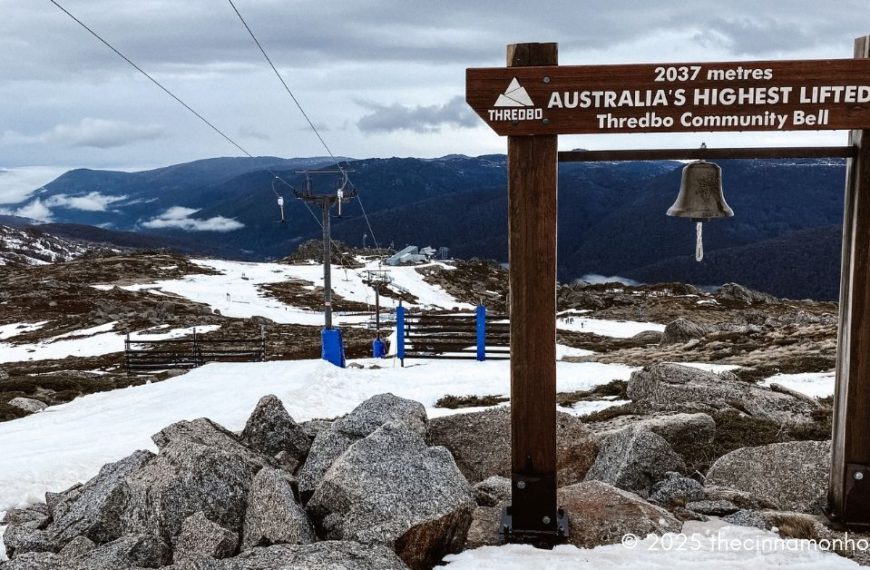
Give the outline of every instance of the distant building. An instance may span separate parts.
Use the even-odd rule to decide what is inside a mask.
[[[386,264],[392,266],[417,264],[426,262],[427,258],[419,253],[419,249],[415,246],[408,246],[395,254],[386,260]]]
[[[447,251],[447,248],[440,248],[437,250],[429,246],[421,248],[414,246],[408,246],[395,254],[386,260],[386,264],[391,266],[408,265],[412,265],[426,263],[433,260],[437,256],[443,259],[445,258],[442,253]]]

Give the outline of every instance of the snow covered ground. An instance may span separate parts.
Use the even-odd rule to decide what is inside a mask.
[[[477,411],[484,408],[444,409],[433,406],[442,396],[509,395],[509,361],[408,360],[402,369],[394,359],[353,361],[363,367],[340,369],[319,360],[211,364],[162,382],[89,395],[18,420],[0,423],[0,518],[6,509],[44,500],[45,491],[59,491],[95,475],[104,463],[115,461],[139,449],[156,449],[149,436],[175,421],[207,416],[232,430],[240,430],[260,397],[271,393],[277,395],[297,421],[343,415],[374,394],[388,392],[423,403],[430,417]],[[612,568],[684,570],[699,567],[724,568],[856,568],[857,564],[837,556],[784,542],[772,533],[744,527],[728,527],[716,519],[706,523],[687,523],[682,534],[643,538],[632,549],[619,544],[584,550],[565,545],[548,552],[518,545],[482,548],[447,557],[449,570],[556,568]],[[157,295],[178,295],[206,304],[227,316],[241,318],[260,315],[281,323],[321,325],[322,313],[282,303],[260,291],[260,285],[294,279],[307,281],[311,289],[322,286],[322,266],[198,260],[199,264],[220,271],[222,275],[191,275],[180,279],[124,286],[130,290],[148,290]],[[24,345],[0,342],[0,362],[101,355],[122,350],[124,335],[114,330],[115,322]],[[616,364],[558,362],[557,369],[558,391],[586,390],[614,379],[627,380],[634,368]],[[645,330],[663,331],[663,324],[628,321],[607,321],[583,317],[583,310],[559,314],[558,328],[625,339]],[[414,267],[390,268],[395,284],[413,293],[421,306],[467,311],[473,308],[425,281]],[[374,293],[361,282],[365,269],[380,269],[375,263],[363,269],[332,268],[334,292],[349,300],[371,304]],[[833,394],[833,373],[777,375],[762,382],[765,386],[775,382],[815,397]],[[618,399],[576,403],[571,409],[558,409],[580,415],[624,403]],[[46,323],[20,323],[0,326],[0,340],[7,340]],[[754,549],[723,548],[710,537],[768,546]],[[174,338],[191,334],[192,329],[175,329],[136,338],[149,339]],[[592,351],[557,346],[558,358],[589,356]],[[716,373],[737,367],[704,363],[680,363]],[[367,316],[336,315],[338,323],[346,325],[367,321]],[[0,561],[4,553],[0,526]],[[220,327],[197,327],[199,333]],[[388,308],[393,300],[382,299]]]
[[[774,533],[754,528],[729,526],[714,519],[705,523],[691,522],[685,523],[682,534],[669,534],[659,537],[652,535],[629,545],[618,544],[582,549],[566,545],[556,547],[550,551],[537,549],[524,545],[512,545],[480,548],[445,557],[447,570],[517,570],[540,569],[577,570],[694,570],[700,568],[723,570],[762,570],[784,568],[792,570],[832,570],[861,568],[855,562],[816,548],[807,540],[784,540]]]
[[[677,364],[710,372],[717,373],[734,370],[741,367],[737,365],[731,365],[717,364],[705,362],[678,362]]]
[[[119,459],[138,449],[155,449],[149,436],[175,421],[206,416],[233,430],[241,430],[259,398],[266,394],[277,394],[296,421],[341,416],[371,396],[387,392],[422,402],[430,417],[456,412],[433,406],[443,395],[509,395],[509,361],[446,361],[412,360],[402,369],[393,361],[360,360],[365,367],[340,369],[320,360],[255,363],[217,363],[198,368],[182,376],[157,383],[89,395],[17,420],[0,423],[0,510],[42,500],[47,490],[61,490],[95,475],[104,463]],[[595,363],[558,363],[557,380],[559,391],[583,390],[616,379],[627,379],[633,369],[627,366]]]
[[[286,304],[264,294],[258,286],[294,279],[310,282],[309,289],[323,286],[323,268],[320,264],[295,265],[201,259],[193,261],[204,267],[219,271],[220,275],[190,275],[180,279],[159,281],[146,284],[125,285],[123,289],[134,291],[146,290],[156,294],[170,293],[206,304],[226,316],[240,318],[263,316],[279,323],[317,326],[322,323],[322,313]],[[408,307],[473,310],[472,305],[458,301],[439,286],[427,283],[418,269],[434,266],[451,269],[449,265],[437,262],[428,265],[388,268],[395,287],[409,291],[419,300]],[[663,324],[629,321],[608,321],[581,317],[582,311],[568,311],[560,313],[557,323],[558,329],[593,333],[605,336],[627,338],[646,330],[663,331]],[[358,269],[347,269],[336,265],[332,265],[332,286],[334,293],[348,300],[369,304],[374,304],[374,292],[362,282],[366,271],[384,269],[378,262],[373,261]],[[355,324],[368,320],[367,316],[337,314],[335,318],[339,324]],[[390,310],[397,305],[395,299],[381,298],[382,306]],[[94,285],[102,290],[111,285]]]
[[[767,386],[776,383],[788,388],[802,393],[812,397],[817,397],[821,398],[833,395],[835,386],[835,372],[829,372],[804,373],[790,374],[778,374],[764,380],[760,385]]]
[[[148,290],[154,293],[167,292],[206,304],[229,317],[244,318],[261,315],[282,324],[322,325],[322,313],[285,304],[263,293],[258,286],[294,279],[310,282],[309,288],[323,287],[323,269],[321,265],[291,265],[272,263],[250,263],[220,260],[202,259],[193,261],[202,266],[219,271],[220,275],[189,275],[182,279],[158,281],[154,283],[123,286],[126,290]],[[418,303],[409,306],[449,309],[471,310],[474,306],[459,302],[438,286],[426,283],[415,267],[390,267],[390,274],[396,286],[409,290],[418,298]],[[374,305],[374,291],[362,282],[366,270],[382,269],[377,262],[372,262],[359,269],[347,269],[336,265],[332,265],[332,288],[334,293],[348,300]],[[347,316],[339,313],[334,316],[339,324],[351,324],[368,320],[367,316]],[[397,302],[389,298],[382,298],[384,308],[393,308]]]
[[[41,321],[34,323],[15,323],[3,325],[0,325],[0,340],[4,340],[32,331],[38,330],[50,321]]]
[[[118,332],[104,332],[113,330],[116,323],[108,323],[97,327],[65,333],[37,343],[21,344],[0,343],[0,362],[15,362],[54,359],[61,359],[69,357],[92,357],[123,351],[126,335]],[[184,337],[193,333],[194,327],[173,329],[161,334],[132,334],[130,340],[160,340]],[[219,329],[221,325],[195,326],[197,332],[205,333]]]
[[[593,333],[598,335],[619,338],[629,338],[643,331],[664,331],[665,325],[656,323],[631,321],[614,321],[594,319],[571,315],[560,315],[557,320],[557,328],[562,330]]]

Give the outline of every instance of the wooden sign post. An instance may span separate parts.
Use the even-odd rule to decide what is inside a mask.
[[[556,502],[556,295],[557,161],[557,135],[546,134],[533,136],[508,136],[508,222],[510,278],[512,454],[512,505],[502,521],[502,535],[513,541],[555,544],[560,534],[559,519]],[[555,66],[558,62],[557,44],[508,45],[507,62],[510,69],[526,66]],[[562,521],[561,531],[567,532],[567,525]]]
[[[848,161],[844,210],[843,237],[835,400],[833,421],[832,464],[828,498],[828,515],[833,520],[855,528],[870,527],[870,130],[851,130],[849,142],[857,148],[857,157]],[[870,62],[870,35],[855,41],[855,57]]]
[[[710,158],[848,157],[832,463],[828,516],[851,527],[870,526],[870,36],[857,39],[855,59],[597,66],[557,66],[557,44],[520,44],[508,46],[507,68],[468,69],[466,101],[495,132],[508,137],[508,174],[511,352],[512,450],[512,503],[503,517],[501,532],[506,540],[550,546],[567,536],[568,522],[556,503],[555,338],[557,161],[577,160],[647,160],[665,158],[704,158],[707,151],[635,151],[557,152],[557,134],[823,130],[852,130],[849,148],[710,149]]]

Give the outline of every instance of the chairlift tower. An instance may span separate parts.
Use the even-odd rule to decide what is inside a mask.
[[[380,306],[379,299],[381,289],[386,287],[394,281],[388,270],[367,270],[363,279],[363,283],[374,289],[375,295],[375,312],[376,338],[373,342],[373,357],[377,358],[381,358],[386,354],[385,345],[381,338],[380,329]]]
[[[335,170],[305,170],[296,172],[305,175],[305,184],[302,192],[294,190],[296,197],[306,202],[318,205],[322,213],[324,284],[324,308],[325,326],[322,332],[322,358],[340,367],[344,366],[344,350],[340,330],[333,327],[332,316],[331,259],[331,213],[333,206],[337,206],[338,216],[342,215],[342,205],[356,197],[358,193],[354,188],[347,192],[348,177],[346,168]],[[340,174],[336,192],[328,194],[315,194],[312,190],[311,175],[320,175],[322,174]]]

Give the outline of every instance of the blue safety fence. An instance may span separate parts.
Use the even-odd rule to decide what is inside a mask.
[[[157,340],[142,340],[130,337],[128,332],[125,341],[125,367],[127,373],[146,373],[158,370],[177,369],[190,369],[212,362],[262,362],[266,360],[266,338],[263,332],[259,337],[243,338],[232,338],[204,337],[194,331],[191,337]]]

